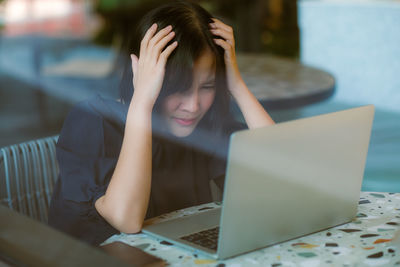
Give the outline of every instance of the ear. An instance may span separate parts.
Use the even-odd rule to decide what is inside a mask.
[[[132,54],[129,56],[131,56],[132,66],[133,75],[134,77],[137,70],[138,61],[138,57],[136,55]]]

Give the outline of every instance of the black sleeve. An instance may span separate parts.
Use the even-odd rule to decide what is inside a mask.
[[[117,157],[106,156],[104,145],[104,121],[101,115],[97,113],[93,110],[88,102],[83,102],[72,109],[66,119],[58,141],[56,149],[59,166],[59,177],[53,193],[49,214],[49,224],[54,227],[91,244],[97,245],[112,235],[118,232],[101,217],[94,206],[95,201],[104,194],[106,190],[116,165]]]

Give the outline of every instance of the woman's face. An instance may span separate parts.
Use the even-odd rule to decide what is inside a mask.
[[[163,103],[162,110],[163,117],[170,132],[177,137],[185,137],[191,134],[199,122],[209,109],[214,101],[215,95],[215,59],[211,51],[207,50],[194,62],[193,75],[193,83],[190,89],[183,92],[175,93],[166,97]]]

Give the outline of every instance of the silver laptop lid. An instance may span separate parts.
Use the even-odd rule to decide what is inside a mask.
[[[360,191],[368,148],[374,112],[374,107],[372,105],[279,124],[263,128],[243,131],[232,134],[229,155],[226,182],[224,192],[218,254],[218,258],[225,258],[324,229],[350,221],[356,214]]]

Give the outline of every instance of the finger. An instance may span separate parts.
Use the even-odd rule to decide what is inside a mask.
[[[231,49],[232,48],[230,44],[227,42],[221,39],[213,39],[216,44],[222,47],[225,51],[225,52],[229,52]]]
[[[140,47],[140,56],[141,56],[143,52],[144,54],[147,48],[148,44],[148,43],[150,39],[154,34],[158,26],[155,22],[146,32],[141,42]]]
[[[165,36],[154,46],[153,53],[158,56],[168,43],[172,40],[175,35],[175,32],[170,32],[169,34]]]
[[[137,71],[138,61],[138,57],[136,55],[132,54],[131,55],[132,67],[133,76],[135,76],[135,75]]]
[[[215,18],[212,18],[213,22],[214,23],[210,23],[210,26],[213,28],[221,28],[229,32],[232,32],[233,34],[233,30],[232,27],[229,26],[225,24],[221,21]]]
[[[234,40],[233,33],[231,32],[229,32],[221,28],[218,28],[214,29],[210,29],[210,30],[214,35],[219,36],[226,40],[228,42],[233,46],[234,46]]]
[[[154,36],[149,42],[149,46],[154,46],[163,38],[168,34],[169,34],[172,29],[172,26],[170,25],[162,29],[155,35]]]
[[[166,47],[164,51],[161,53],[159,58],[159,62],[165,66],[166,63],[168,58],[175,48],[177,47],[178,43],[179,42],[175,41],[173,43]]]

